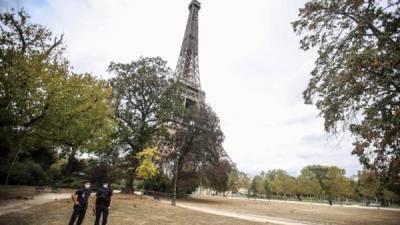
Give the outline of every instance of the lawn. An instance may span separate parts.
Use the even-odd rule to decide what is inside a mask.
[[[300,204],[273,202],[258,201],[243,199],[230,199],[219,197],[204,197],[200,198],[194,198],[183,201],[186,204],[194,205],[197,207],[203,207],[247,214],[266,216],[289,219],[303,222],[307,222],[321,224],[336,224],[345,225],[343,224],[356,225],[372,224],[381,225],[396,225],[400,224],[400,211],[391,211],[372,209],[367,209],[340,207],[323,206],[308,204]]]
[[[173,207],[167,204],[145,198],[142,199],[136,196],[135,197],[127,195],[115,194],[109,218],[109,224],[122,225],[150,225],[154,224],[159,225],[169,224],[186,225],[228,225],[232,224],[237,225],[254,225],[259,223],[250,222],[242,220],[208,214],[194,211],[177,207]],[[61,200],[54,202],[48,203],[18,212],[0,216],[0,225],[63,225],[67,224],[72,210],[71,200]],[[88,209],[84,223],[85,225],[94,224],[94,218],[91,210]]]
[[[357,225],[366,224],[389,225],[395,225],[399,224],[400,218],[400,211],[390,211],[371,209],[367,209],[336,207],[314,205],[308,204],[298,204],[278,202],[273,202],[269,203],[262,201],[230,199],[219,197],[207,197],[187,199],[180,199],[177,203],[242,214],[247,214],[293,220],[306,223],[339,225],[353,224]],[[262,223],[253,222],[222,216],[215,215],[178,207],[173,207],[168,204],[143,197],[120,194],[114,194],[112,207],[110,211],[109,224],[126,225],[124,224],[140,225],[152,224],[161,225],[167,224],[188,225],[226,225],[230,224],[237,225],[254,225]],[[72,204],[71,200],[61,200],[34,206],[30,208],[0,216],[0,225],[63,225],[68,223],[72,210]],[[15,187],[11,186],[0,186],[0,194],[3,199],[15,198],[19,196],[23,198],[35,195],[34,187],[24,186],[19,186]],[[84,224],[88,225],[94,223],[94,218],[90,207],[87,212]],[[14,200],[0,200],[0,204]],[[72,192],[66,189],[59,192]]]

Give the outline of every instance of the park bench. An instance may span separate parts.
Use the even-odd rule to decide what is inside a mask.
[[[38,193],[43,192],[47,189],[46,188],[45,186],[37,186],[39,187],[35,187],[35,192]]]
[[[156,195],[153,195],[153,200],[160,201],[160,196]]]
[[[56,186],[52,186],[51,191],[53,193],[57,193],[58,191],[58,187]]]

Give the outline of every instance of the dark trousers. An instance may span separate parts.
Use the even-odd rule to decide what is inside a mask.
[[[74,205],[73,212],[70,220],[69,225],[74,225],[76,218],[77,220],[77,225],[81,225],[84,219],[86,212],[87,207],[86,206]]]
[[[106,225],[107,224],[107,220],[109,212],[108,206],[96,206],[96,214],[95,225],[99,225],[100,221],[101,214],[103,215],[102,220],[102,225]]]

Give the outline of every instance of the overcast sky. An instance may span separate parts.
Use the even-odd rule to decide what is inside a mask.
[[[302,167],[311,164],[336,165],[346,169],[348,175],[354,174],[361,168],[356,157],[351,155],[351,139],[324,134],[322,120],[314,106],[304,105],[301,92],[305,89],[317,54],[299,50],[299,38],[294,34],[290,23],[296,18],[299,9],[306,0],[203,0],[199,18],[199,48],[200,76],[202,88],[206,93],[206,100],[218,114],[226,137],[224,147],[239,169],[253,175],[261,171],[276,168],[284,169],[293,175],[297,175]],[[0,5],[3,9],[11,7],[17,8],[24,7],[32,17],[32,21],[45,25],[57,34],[64,33],[67,46],[66,55],[77,72],[90,72],[103,78],[109,78],[106,68],[111,61],[124,62],[135,60],[142,56],[160,56],[168,61],[170,67],[175,69],[187,19],[189,0],[77,0],[73,1],[57,0],[0,0]]]

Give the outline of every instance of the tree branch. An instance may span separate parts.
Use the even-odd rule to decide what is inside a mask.
[[[54,39],[54,41],[52,45],[45,51],[44,56],[47,57],[48,57],[53,50],[58,46],[61,44],[62,44],[63,38],[64,35],[62,34],[58,40],[56,36]]]

